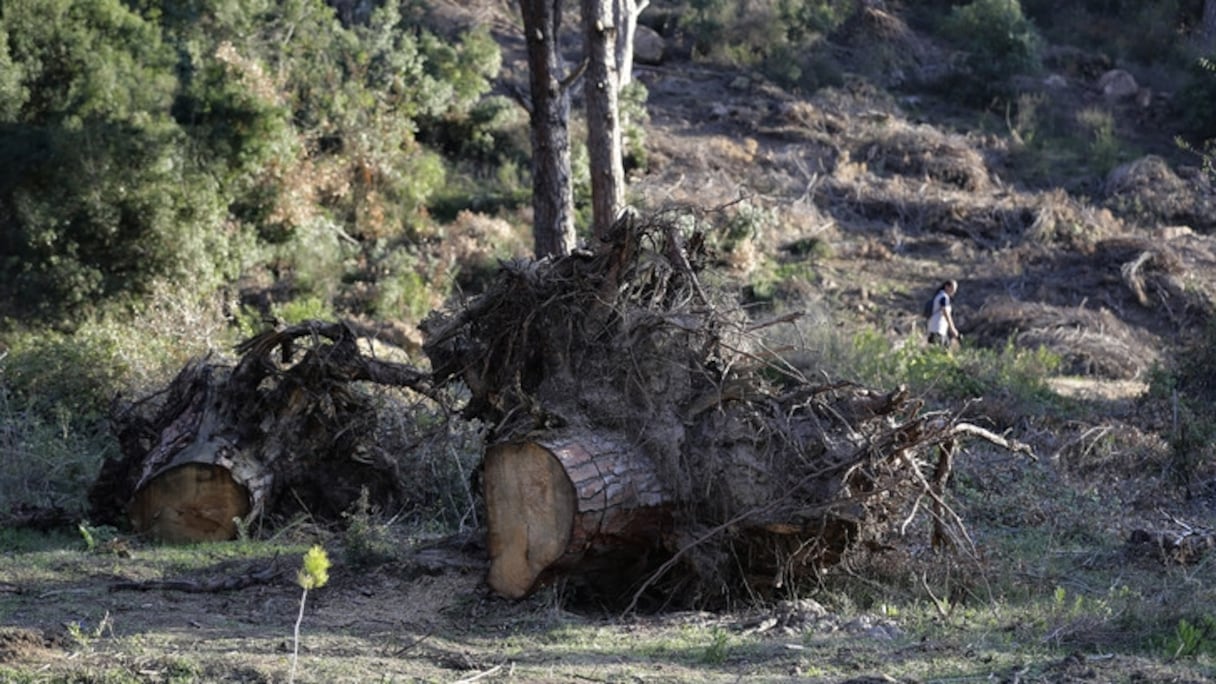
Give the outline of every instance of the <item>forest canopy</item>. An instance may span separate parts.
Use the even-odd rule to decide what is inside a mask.
[[[0,6],[0,155],[6,160],[0,175],[0,287],[16,296],[6,301],[4,315],[60,322],[99,303],[136,297],[167,284],[198,292],[211,291],[263,263],[301,292],[331,295],[338,284],[385,260],[409,263],[401,254],[430,231],[425,206],[444,181],[448,163],[421,139],[440,122],[468,122],[499,67],[499,50],[484,30],[446,40],[421,30],[401,6],[387,2],[361,24],[346,26],[323,0],[216,0],[203,2],[11,0]]]

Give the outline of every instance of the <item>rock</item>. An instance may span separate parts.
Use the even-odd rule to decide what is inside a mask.
[[[1051,74],[1043,80],[1043,85],[1050,89],[1057,90],[1066,89],[1068,86],[1067,79],[1058,74]]]
[[[1106,97],[1117,99],[1134,96],[1141,90],[1134,77],[1127,71],[1120,69],[1113,69],[1104,73],[1098,80],[1097,85]]]
[[[634,58],[637,63],[651,65],[657,65],[662,63],[665,51],[665,41],[658,32],[646,25],[640,24],[636,28],[634,43]]]

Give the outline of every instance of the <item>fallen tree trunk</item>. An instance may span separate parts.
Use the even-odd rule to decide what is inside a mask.
[[[90,493],[93,521],[118,525],[129,521],[137,531],[154,539],[174,543],[235,539],[241,526],[269,517],[283,518],[301,509],[322,519],[336,519],[367,490],[372,504],[389,506],[397,499],[403,485],[396,471],[397,454],[387,453],[378,440],[377,413],[366,395],[350,391],[352,382],[362,381],[429,392],[428,375],[408,366],[367,357],[359,350],[353,330],[345,324],[313,321],[256,336],[240,345],[241,358],[235,368],[198,359],[186,365],[166,390],[116,411],[113,420],[123,456],[106,462]]]
[[[190,384],[194,389],[181,411],[160,433],[157,445],[139,460],[141,474],[130,497],[129,514],[135,530],[156,539],[174,543],[227,540],[237,536],[237,521],[244,520],[254,508],[260,509],[272,480],[267,470],[246,451],[239,449],[230,435],[221,434],[227,426],[221,425],[221,411],[216,411],[217,387],[205,381],[196,382],[190,377]]]
[[[940,519],[936,539],[944,545],[963,535],[941,496],[950,468],[948,446],[959,434],[944,414],[923,415],[906,391],[876,392],[848,383],[814,383],[770,353],[756,333],[770,324],[753,322],[730,300],[701,286],[695,274],[704,262],[703,241],[696,233],[685,240],[668,224],[634,224],[625,218],[612,233],[613,246],[597,254],[505,264],[486,292],[454,311],[433,313],[422,325],[435,383],[462,382],[471,393],[463,413],[490,426],[482,473],[487,515],[490,587],[515,599],[558,577],[570,578],[602,604],[636,604],[644,590],[651,605],[713,605],[805,584],[856,547],[876,540],[920,509]]]
[[[515,599],[527,595],[544,577],[577,568],[588,559],[610,552],[617,561],[628,555],[643,556],[660,544],[662,535],[671,531],[672,499],[662,484],[653,463],[643,452],[620,437],[575,429],[548,435],[537,439],[497,444],[487,450],[483,471],[488,533],[488,548],[491,564],[487,582],[501,595]]]

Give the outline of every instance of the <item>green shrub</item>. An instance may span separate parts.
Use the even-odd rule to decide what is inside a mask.
[[[623,160],[626,169],[645,169],[648,164],[648,155],[646,147],[646,125],[649,121],[649,115],[646,106],[648,92],[644,84],[634,79],[620,91],[619,107],[623,130],[622,138]]]
[[[1088,141],[1086,157],[1092,166],[1092,171],[1103,177],[1120,162],[1121,149],[1119,141],[1115,134],[1114,118],[1110,111],[1099,107],[1089,107],[1077,112],[1077,120],[1085,131]]]
[[[857,10],[859,0],[778,0],[778,14],[785,27],[787,37],[794,43],[802,43],[806,38],[830,33],[839,27]]]
[[[367,567],[377,565],[394,559],[399,546],[389,533],[388,526],[380,520],[380,512],[370,502],[368,487],[361,488],[359,497],[349,510],[342,513],[342,517],[345,522],[345,529],[342,536],[345,560],[353,567]]]
[[[403,249],[397,249],[388,253],[380,263],[376,280],[376,294],[371,305],[371,314],[384,318],[419,321],[432,309],[435,302],[450,285],[450,278],[444,283],[430,282],[425,278],[417,255]]]
[[[1039,70],[1042,41],[1035,27],[1023,14],[1019,0],[975,0],[967,5],[954,7],[942,26],[942,32],[964,55],[960,72],[959,94],[976,103],[983,104],[995,97],[1008,97],[1012,93],[1009,82],[1010,77],[1017,74],[1035,73]]]
[[[49,0],[8,3],[0,23],[10,69],[0,85],[19,98],[0,132],[0,207],[4,209],[6,228],[0,234],[0,286],[14,295],[15,314],[64,321],[104,299],[147,292],[157,280],[189,278],[211,284],[236,272],[220,226],[224,206],[215,180],[194,163],[186,137],[170,113],[177,86],[174,48],[164,41],[160,28],[116,0],[83,3]]]
[[[0,124],[14,122],[28,98],[28,92],[23,84],[24,76],[24,69],[20,63],[14,63],[10,53],[7,32],[0,30]]]
[[[311,320],[327,320],[335,317],[330,301],[314,296],[307,296],[293,299],[280,305],[272,306],[272,313],[286,324],[292,325]]]
[[[112,345],[88,347],[58,333],[39,338],[26,335],[14,340],[0,365],[0,511],[18,504],[59,507],[80,515],[87,507],[83,496],[105,456],[116,454],[116,446],[107,431],[106,409],[116,387],[121,365]]]
[[[73,332],[33,329],[11,329],[0,334],[0,511],[15,502],[57,506],[80,514],[86,509],[85,494],[104,458],[117,455],[117,444],[109,430],[108,417],[115,396],[140,397],[162,388],[189,358],[228,348],[235,340],[218,298],[206,297],[162,283],[150,297],[127,308],[79,320]]]
[[[1189,488],[1200,475],[1210,471],[1216,464],[1216,419],[1212,415],[1211,407],[1216,400],[1216,323],[1209,323],[1203,334],[1186,346],[1170,367],[1155,370],[1150,380],[1149,396],[1170,416],[1169,441],[1173,453],[1170,463],[1170,476],[1182,487]]]
[[[1059,370],[1060,358],[1046,349],[1026,350],[1017,348],[1011,341],[1003,348],[997,350],[967,346],[951,351],[909,339],[894,345],[884,336],[874,330],[863,330],[853,336],[849,347],[835,346],[835,358],[826,359],[826,364],[835,368],[835,374],[869,386],[887,388],[905,385],[914,392],[952,402],[982,397],[991,402],[1004,402],[1013,404],[1013,413],[1038,414],[1055,406],[1058,400],[1044,380]]]
[[[1186,83],[1177,94],[1175,100],[1185,134],[1196,143],[1216,138],[1216,119],[1211,114],[1216,105],[1216,66],[1210,58],[1204,58],[1195,62],[1189,70]]]
[[[1193,623],[1185,618],[1181,618],[1176,626],[1174,634],[1165,640],[1164,651],[1166,657],[1172,659],[1205,655],[1216,655],[1216,617],[1205,615]]]

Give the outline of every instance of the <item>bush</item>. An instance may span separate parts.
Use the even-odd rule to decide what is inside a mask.
[[[835,358],[826,360],[826,366],[835,368],[837,375],[877,388],[893,388],[903,384],[915,393],[950,402],[983,397],[988,404],[1005,406],[1002,415],[1039,415],[1057,406],[1059,400],[1044,380],[1059,370],[1060,358],[1046,349],[1028,350],[1017,348],[1011,341],[1004,348],[995,349],[966,346],[952,351],[910,340],[895,345],[876,331],[866,330],[853,336],[850,346],[834,345]]]
[[[626,169],[645,169],[648,165],[648,155],[646,147],[646,124],[650,121],[646,106],[648,91],[643,83],[633,80],[621,90],[619,102],[620,114],[623,126],[622,138],[623,156],[623,163]]]
[[[1172,367],[1158,370],[1151,378],[1149,397],[1170,417],[1169,440],[1172,451],[1170,474],[1175,482],[1188,490],[1202,476],[1208,476],[1216,465],[1216,418],[1212,417],[1211,407],[1216,400],[1216,322],[1209,322],[1205,332],[1177,355]]]
[[[0,213],[6,225],[0,239],[0,286],[14,295],[15,313],[62,320],[102,299],[147,291],[156,279],[206,276],[214,284],[220,271],[232,275],[219,225],[222,209],[215,183],[192,163],[184,134],[169,114],[175,91],[174,50],[164,42],[160,29],[115,0],[80,3],[64,0],[6,4],[0,30],[8,47],[1,88],[17,98],[0,130]]]
[[[146,301],[118,314],[92,317],[79,321],[72,333],[30,329],[10,330],[0,334],[0,512],[18,503],[58,507],[82,515],[86,507],[85,494],[104,458],[116,455],[118,446],[108,427],[112,400],[119,395],[130,397],[144,396],[163,387],[189,358],[228,348],[235,342],[219,298],[193,296],[187,287],[176,289],[162,283]],[[138,315],[140,323],[136,329],[129,321]]]
[[[957,85],[962,96],[975,103],[985,104],[994,97],[1007,98],[1013,93],[1008,79],[1013,75],[1035,73],[1040,69],[1040,56],[1042,40],[1034,26],[1023,14],[1019,0],[976,0],[969,4],[953,8],[942,27],[943,35],[964,53]]]
[[[1189,71],[1186,83],[1176,96],[1176,103],[1184,132],[1190,139],[1196,143],[1216,138],[1216,118],[1211,115],[1216,104],[1216,64],[1211,59],[1204,58],[1196,61]]]

